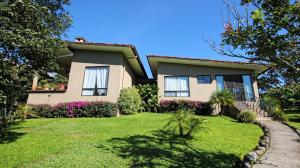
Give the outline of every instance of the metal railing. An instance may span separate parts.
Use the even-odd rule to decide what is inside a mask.
[[[258,113],[261,113],[262,111],[268,113],[268,114],[274,111],[275,109],[274,105],[264,100],[263,98],[257,97],[254,94],[243,91],[243,92],[240,93],[240,95],[237,95],[236,100],[237,101],[241,103],[245,106],[250,110],[254,111]],[[264,112],[262,115],[265,116]],[[248,95],[248,97],[244,96],[247,95]]]

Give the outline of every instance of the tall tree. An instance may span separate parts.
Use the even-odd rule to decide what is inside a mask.
[[[265,74],[261,81],[261,85],[266,89],[280,83],[288,84],[292,83],[299,82],[300,78],[300,2],[296,0],[241,0],[241,6],[242,10],[238,9],[235,5],[225,2],[228,8],[229,16],[225,24],[225,30],[221,35],[222,41],[220,45],[216,45],[215,43],[211,43],[212,48],[219,53],[223,55],[246,59],[252,62],[263,64],[269,64],[271,67],[270,71]]]
[[[69,4],[69,0],[2,0],[0,3],[0,83],[0,108],[2,116],[11,113],[13,106],[20,97],[21,94],[26,92],[30,83],[34,73],[45,73],[53,70],[57,68],[57,62],[55,52],[65,45],[61,38],[66,29],[70,27],[71,21],[71,17],[64,7]]]

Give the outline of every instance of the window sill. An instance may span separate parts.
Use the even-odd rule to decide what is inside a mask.
[[[28,93],[62,93],[66,92],[66,90],[28,90]]]

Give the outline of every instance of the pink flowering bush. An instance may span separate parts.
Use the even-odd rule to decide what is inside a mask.
[[[117,105],[113,103],[101,101],[95,102],[77,101],[79,102],[76,102],[60,103],[52,106],[47,104],[33,105],[31,105],[32,108],[36,115],[40,116],[41,117],[52,118],[69,117],[67,118],[82,117],[109,117],[116,116],[118,111]]]

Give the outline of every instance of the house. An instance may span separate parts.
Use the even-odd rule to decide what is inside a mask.
[[[218,90],[229,89],[234,95],[236,100],[243,101],[253,101],[259,97],[256,75],[261,73],[268,69],[269,67],[252,63],[224,61],[191,58],[187,58],[166,56],[160,56],[150,55],[147,57],[150,65],[153,76],[157,79],[157,83],[159,90],[158,95],[161,100],[187,100],[207,102],[214,91]]]
[[[61,102],[82,101],[105,101],[116,102],[121,89],[132,86],[139,83],[139,79],[147,79],[143,82],[149,81],[138,54],[134,46],[130,45],[95,43],[88,43],[84,40],[80,39],[76,42],[70,42],[67,49],[59,53],[59,62],[69,76],[68,82],[68,86],[66,90],[34,90],[37,85],[37,78],[34,79],[33,86],[33,90],[29,91],[28,104],[56,104]],[[232,91],[236,99],[240,101],[252,102],[259,97],[256,76],[265,71],[268,67],[252,63],[248,63],[200,59],[150,55],[147,56],[153,76],[156,79],[159,90],[158,95],[161,100],[189,100],[207,102],[213,92],[219,89],[228,89]]]
[[[88,43],[83,39],[79,38],[76,42],[72,42],[68,43],[68,48],[59,52],[59,63],[69,75],[68,82],[68,86],[66,90],[36,90],[38,82],[37,76],[34,78],[33,83],[32,90],[30,90],[27,102],[29,104],[55,104],[63,102],[80,101],[103,101],[116,102],[122,88],[130,87],[137,83],[137,79],[147,78],[146,72],[142,64],[137,51],[134,46],[130,45],[95,43]]]

